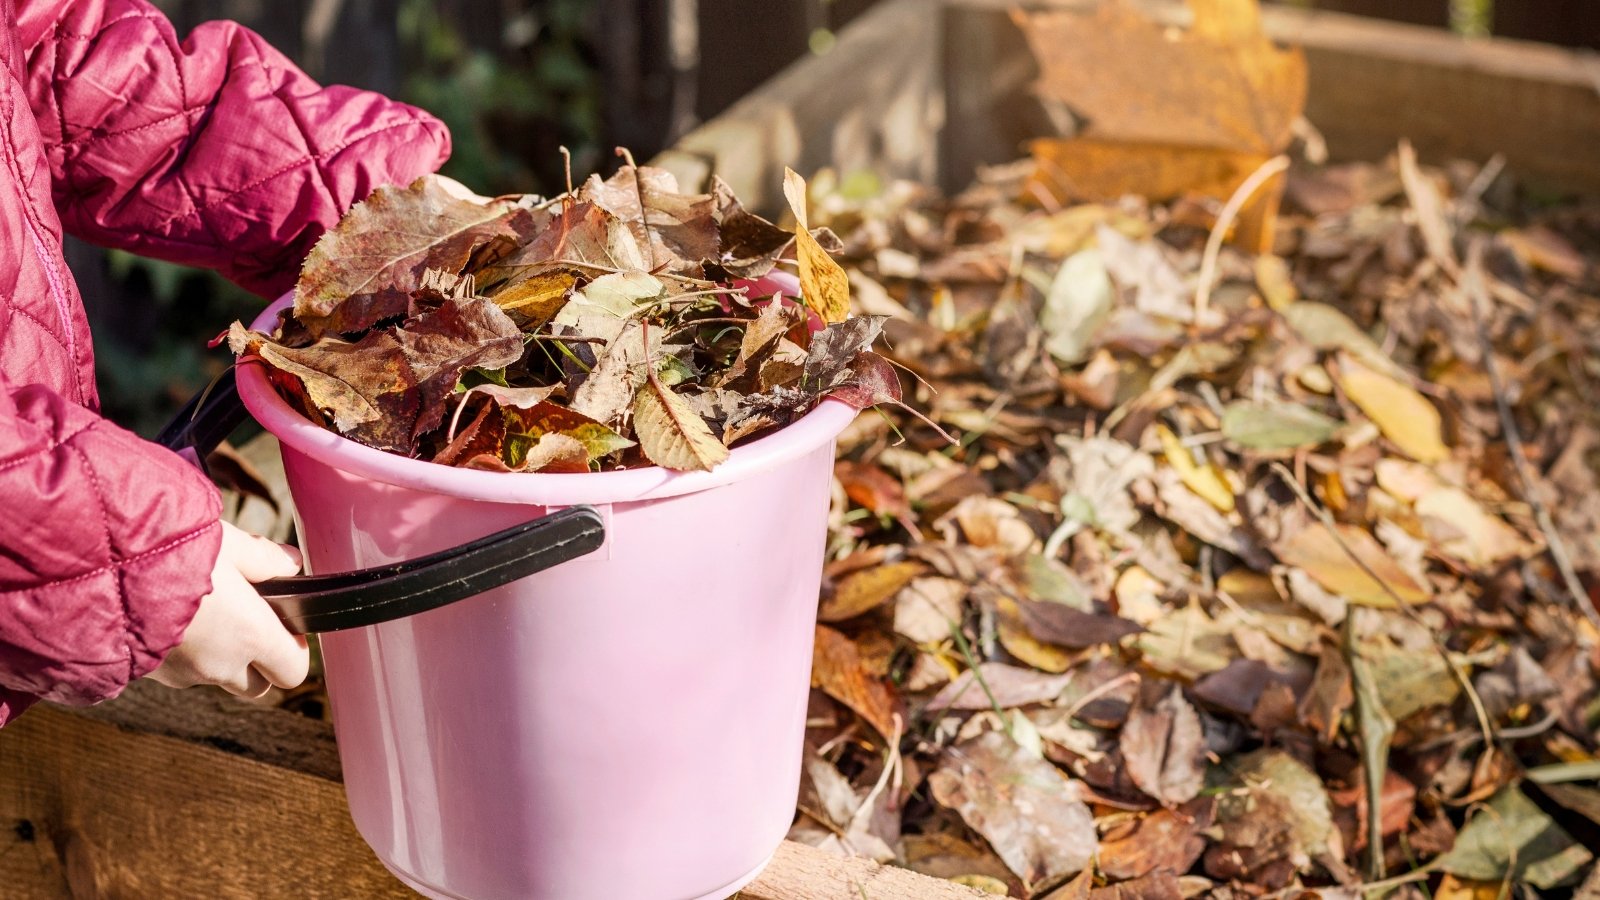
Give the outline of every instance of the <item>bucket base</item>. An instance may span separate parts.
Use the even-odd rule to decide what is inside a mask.
[[[421,880],[380,859],[388,870],[399,880],[418,893],[433,900],[472,900]],[[757,866],[730,882],[709,892],[686,900],[725,900],[756,879],[772,860],[774,856],[770,855]]]

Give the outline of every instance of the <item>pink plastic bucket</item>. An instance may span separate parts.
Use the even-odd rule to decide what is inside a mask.
[[[597,506],[606,522],[606,543],[593,554],[439,609],[386,623],[322,636],[322,649],[348,799],[356,826],[384,864],[408,885],[434,898],[723,898],[754,878],[786,835],[796,802],[835,438],[856,411],[831,400],[781,431],[737,449],[712,473],[675,473],[659,469],[569,475],[492,473],[449,468],[369,449],[306,421],[275,394],[257,366],[238,371],[238,391],[252,415],[280,440],[308,569],[337,573],[418,557],[578,503]],[[266,330],[285,299],[256,320]]]

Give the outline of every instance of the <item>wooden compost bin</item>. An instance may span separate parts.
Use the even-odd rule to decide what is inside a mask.
[[[0,732],[0,895],[11,900],[54,900],[65,897],[403,897],[410,893],[386,872],[357,835],[346,811],[331,726],[289,712],[251,706],[208,690],[176,691],[141,682],[116,700],[86,711],[39,707]],[[758,208],[778,207],[783,168],[870,169],[959,189],[978,166],[1019,157],[1023,140],[1048,128],[1049,114],[1027,91],[1036,71],[1019,33],[999,0],[893,0],[847,28],[830,54],[798,63],[659,158],[690,185],[715,171]],[[1273,7],[1265,18],[1274,37],[1304,46],[1310,65],[1309,119],[1322,130],[1334,158],[1377,158],[1408,136],[1425,159],[1505,157],[1513,172],[1586,193],[1600,190],[1600,59],[1547,46],[1507,41],[1461,42],[1440,31]],[[983,896],[972,890],[861,860],[842,860],[790,843],[744,897],[780,900],[930,900]],[[1154,4],[1152,12],[1178,21],[1183,12],[1172,4]]]

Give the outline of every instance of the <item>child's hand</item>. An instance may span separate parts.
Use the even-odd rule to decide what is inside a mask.
[[[174,688],[213,683],[238,696],[259,697],[273,685],[288,689],[301,683],[308,673],[309,655],[306,639],[288,632],[251,583],[298,573],[301,559],[295,548],[252,535],[224,522],[222,547],[212,574],[212,592],[203,598],[180,643],[149,676],[158,682]]]

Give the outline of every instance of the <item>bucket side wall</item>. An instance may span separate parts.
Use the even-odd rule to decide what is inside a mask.
[[[696,897],[746,874],[774,851],[790,825],[798,788],[814,620],[824,545],[833,453],[832,441],[778,467],[718,488],[673,497],[610,506],[608,549],[454,605],[375,627],[323,636],[323,646],[349,799],[357,826],[385,863],[442,892],[475,897]],[[314,571],[339,571],[375,565],[442,549],[545,513],[538,507],[464,500],[359,479],[285,447],[285,464],[302,518],[308,560]]]

